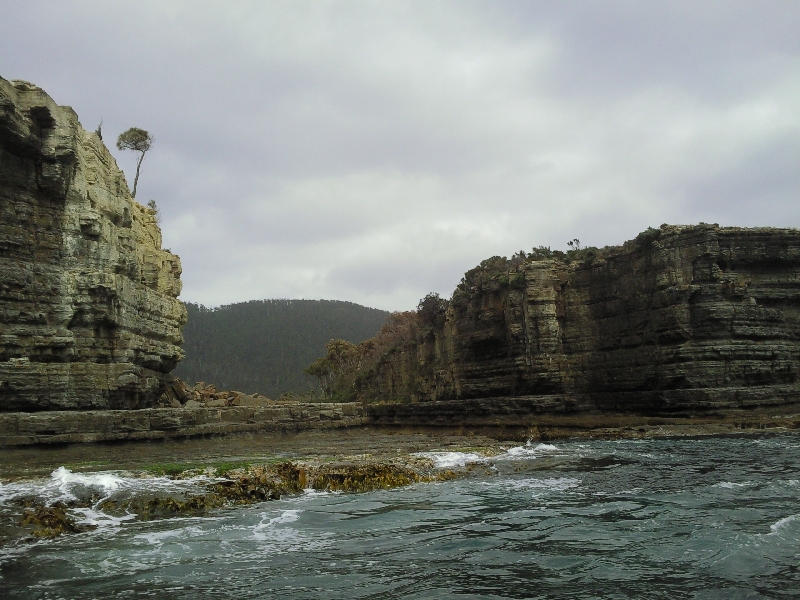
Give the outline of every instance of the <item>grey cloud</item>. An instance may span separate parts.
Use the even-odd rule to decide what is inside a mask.
[[[755,147],[738,161],[695,180],[683,181],[676,194],[685,198],[685,211],[697,220],[707,220],[714,214],[718,220],[723,214],[723,224],[732,225],[743,222],[755,225],[796,225],[800,218],[800,133],[792,136],[788,135],[770,140],[761,147]]]
[[[379,294],[388,291],[392,292],[412,287],[425,291],[419,294],[420,298],[430,292],[436,292],[444,296],[450,296],[458,281],[453,279],[453,273],[460,273],[464,271],[462,262],[453,260],[443,263],[431,263],[420,265],[418,261],[406,260],[404,256],[400,258],[390,266],[375,264],[368,270],[358,266],[340,268],[331,272],[329,276],[331,283],[344,289],[361,290],[369,294]],[[408,305],[405,309],[411,309],[415,305]]]
[[[800,5],[789,0],[758,2],[694,2],[681,0],[672,2],[605,1],[601,2],[512,2],[499,5],[506,18],[502,24],[521,37],[527,36],[531,28],[547,31],[560,41],[561,59],[552,73],[554,89],[562,93],[599,96],[628,94],[643,86],[673,86],[690,89],[694,95],[719,99],[750,92],[743,84],[766,84],[775,75],[773,62],[788,59],[796,65],[800,46]]]
[[[449,294],[464,272],[484,258],[542,244],[562,248],[573,236],[596,246],[623,242],[650,225],[701,220],[728,224],[798,226],[800,103],[800,6],[795,2],[494,2],[326,3],[320,2],[222,3],[90,2],[57,3],[9,1],[0,24],[0,76],[25,78],[45,88],[59,103],[72,105],[90,130],[102,119],[109,147],[118,133],[133,125],[150,130],[157,140],[143,167],[139,198],[158,200],[166,245],[183,257],[185,298],[212,304],[266,297],[340,298],[391,309],[410,309],[429,290]],[[135,157],[114,151],[123,169],[132,174]]]

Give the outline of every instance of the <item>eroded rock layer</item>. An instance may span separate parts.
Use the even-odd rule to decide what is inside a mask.
[[[98,135],[84,130],[72,108],[58,106],[42,89],[25,82],[0,80],[0,411],[27,411],[71,409],[138,408],[154,405],[165,386],[165,378],[181,358],[181,328],[186,318],[185,308],[177,298],[181,288],[179,258],[161,247],[161,235],[154,212],[132,200],[124,175]]]
[[[577,261],[530,260],[456,291],[441,324],[422,333],[417,342],[384,356],[372,372],[360,381],[362,397],[372,400],[410,400],[415,401],[521,397],[541,412],[599,409],[650,411],[701,410],[789,403],[798,400],[800,356],[800,230],[724,228],[712,224],[653,229],[620,247],[608,248]]]

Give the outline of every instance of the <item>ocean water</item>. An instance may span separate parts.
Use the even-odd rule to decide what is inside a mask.
[[[72,514],[99,527],[92,531],[35,542],[6,539],[0,549],[0,587],[4,598],[433,598],[652,598],[743,599],[800,597],[800,436],[787,434],[761,437],[565,442],[519,446],[491,459],[451,452],[425,454],[440,465],[453,467],[474,464],[470,475],[462,479],[359,494],[306,493],[295,497],[238,508],[221,509],[208,516],[147,521],[111,516],[89,507]],[[32,495],[51,501],[89,494],[115,498],[147,493],[189,491],[208,480],[141,479],[114,473],[74,473],[60,467],[47,479],[0,485],[0,519],[10,520],[15,499]]]

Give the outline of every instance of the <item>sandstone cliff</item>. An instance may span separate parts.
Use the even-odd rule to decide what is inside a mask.
[[[0,78],[0,411],[30,411],[72,409],[139,408],[153,405],[165,387],[165,378],[181,358],[181,328],[186,319],[185,307],[177,298],[181,288],[179,258],[161,247],[161,234],[153,212],[132,200],[123,174],[98,135],[83,130],[72,108],[58,106],[42,89],[22,81],[9,82]]]
[[[418,401],[516,398],[534,411],[631,410],[650,412],[704,410],[797,402],[800,397],[800,230],[726,228],[702,225],[651,229],[622,246],[572,254],[575,260],[545,260],[489,261],[467,274],[438,322],[420,324],[399,343],[387,345],[354,377],[354,388],[364,400]]]

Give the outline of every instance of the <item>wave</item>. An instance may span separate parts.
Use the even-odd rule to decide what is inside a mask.
[[[534,445],[529,441],[523,446],[513,447],[507,450],[505,454],[495,457],[496,459],[501,460],[505,459],[508,460],[519,459],[536,458],[544,454],[554,452],[560,449],[556,446],[551,444],[541,443]]]
[[[722,482],[715,484],[711,487],[716,487],[726,489],[736,489],[748,487],[752,486],[757,484],[752,482]]]
[[[88,473],[76,473],[63,466],[53,470],[49,478],[11,482],[0,485],[0,516],[17,515],[20,504],[26,505],[30,504],[43,506],[66,505],[67,512],[77,525],[90,528],[88,536],[114,534],[124,523],[138,519],[136,512],[127,507],[124,511],[105,511],[104,502],[109,500],[116,503],[144,497],[179,497],[203,492],[206,485],[217,479],[205,476],[177,480],[162,476],[136,476],[116,471]],[[8,552],[0,553],[0,564],[6,560]]]
[[[182,539],[199,536],[205,533],[200,527],[193,525],[192,526],[175,529],[138,534],[133,536],[133,540],[142,540],[151,546],[159,546],[177,539]]]
[[[261,521],[253,527],[253,537],[258,540],[262,541],[266,541],[271,538],[275,537],[276,532],[269,531],[277,525],[295,522],[300,518],[300,514],[303,510],[295,509],[287,509],[282,511],[277,517],[271,517],[266,513],[261,513]],[[285,537],[288,533],[282,532],[281,537]]]
[[[542,443],[534,444],[529,440],[525,446],[519,446],[510,448],[503,453],[490,457],[483,456],[476,453],[449,451],[437,451],[412,453],[416,456],[430,459],[436,468],[444,468],[463,467],[469,464],[484,463],[490,460],[522,460],[536,458],[561,450],[556,445]]]
[[[70,502],[91,500],[91,505],[111,497],[132,495],[140,493],[171,493],[196,490],[202,485],[215,479],[204,475],[191,478],[175,480],[165,476],[131,476],[123,472],[113,471],[90,473],[76,473],[62,466],[52,472],[49,478],[23,481],[0,484],[0,506],[25,498],[32,498],[41,503],[50,505],[56,502]]]
[[[419,452],[412,455],[430,459],[436,468],[442,468],[463,467],[471,463],[478,463],[486,461],[486,457],[473,453],[441,451],[442,452]]]
[[[792,523],[800,519],[800,514],[795,514],[783,518],[779,520],[775,523],[770,526],[771,533],[767,535],[775,535],[779,533],[783,530],[787,528]]]
[[[301,498],[305,499],[309,499],[326,496],[333,495],[339,495],[344,492],[339,491],[317,490],[310,488],[306,488],[302,490],[302,494]]]
[[[561,477],[559,478],[537,479],[511,479],[507,482],[513,487],[520,489],[544,489],[556,491],[562,491],[577,487],[582,483],[579,479],[567,477]]]
[[[536,498],[546,492],[559,492],[574,488],[579,487],[581,480],[569,477],[560,477],[556,478],[507,478],[497,481],[480,482],[480,485],[487,487],[510,489],[516,491],[533,491]]]

